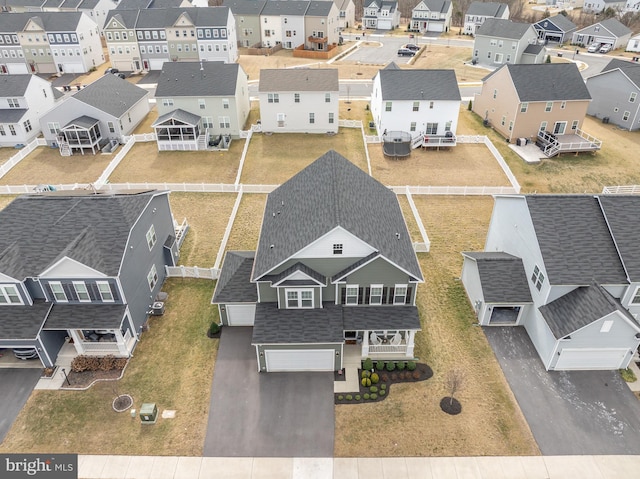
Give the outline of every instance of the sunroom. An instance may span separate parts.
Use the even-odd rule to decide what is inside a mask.
[[[102,134],[99,125],[100,120],[84,115],[73,120],[63,127],[58,134],[61,147],[66,144],[72,151],[79,151],[84,156],[85,149],[91,151],[93,155],[100,150],[100,143],[102,139]]]
[[[193,150],[206,149],[207,143],[207,135],[206,130],[201,133],[201,117],[180,109],[176,109],[164,115],[160,116],[156,122],[152,125],[156,133],[158,150]]]

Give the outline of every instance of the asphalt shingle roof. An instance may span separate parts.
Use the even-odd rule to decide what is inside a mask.
[[[195,7],[173,8],[151,8],[137,11],[139,12],[136,23],[135,28],[145,29],[152,29],[172,27],[183,14],[186,14],[195,26],[206,27],[218,26],[222,27],[226,26],[230,12],[229,8],[225,6],[219,6],[217,7]]]
[[[604,73],[612,70],[619,69],[638,87],[640,87],[640,64],[623,60],[616,59],[612,59],[604,68],[601,73]]]
[[[529,286],[523,264],[521,259],[506,253],[498,252],[463,252],[464,255],[476,260],[485,303],[517,303],[532,302]]]
[[[259,92],[301,92],[305,91],[326,92],[335,92],[339,91],[338,69],[321,69],[301,68],[299,69],[263,69],[260,71]]]
[[[529,44],[525,49],[522,54],[531,54],[536,55],[541,52],[544,48],[544,46],[543,45],[535,44]]]
[[[507,68],[519,98],[521,102],[550,101],[591,100],[591,96],[576,65],[572,63],[545,63],[541,64],[510,64],[504,65],[500,68]]]
[[[53,307],[42,329],[55,330],[78,329],[119,329],[123,321],[127,306],[124,304],[63,304],[57,303]]]
[[[43,324],[53,303],[46,303],[42,301],[38,301],[31,305],[19,305],[14,306],[10,305],[5,305],[0,308],[0,338],[4,340],[27,340],[36,338]]]
[[[577,27],[573,22],[563,15],[559,14],[543,19],[542,19],[534,24],[539,26],[540,28],[544,29],[544,23],[549,22],[553,24],[565,33],[574,31]]]
[[[211,62],[164,62],[155,93],[156,98],[169,97],[203,97],[220,96],[235,97],[237,80],[241,69],[240,65],[235,63]]]
[[[158,126],[170,119],[174,119],[182,122],[186,124],[194,126],[198,124],[201,118],[201,117],[195,114],[186,111],[181,109],[176,109],[161,116],[152,124],[152,128]]]
[[[522,23],[512,22],[511,20],[499,18],[487,18],[481,26],[476,30],[476,37],[483,36],[520,40],[532,26],[530,23]]]
[[[27,109],[0,109],[0,123],[8,124],[13,123],[19,122],[28,111]],[[10,76],[9,74],[5,76]]]
[[[23,97],[33,76],[30,74],[12,74],[10,75],[4,75],[0,76],[0,98],[8,98]]]
[[[212,301],[213,304],[235,302],[257,302],[258,298],[257,293],[257,285],[250,282],[251,272],[253,267],[255,251],[228,251],[226,254],[220,276],[217,282]]]
[[[130,108],[149,94],[146,90],[135,85],[114,75],[107,74],[87,86],[73,95],[73,98],[118,118],[125,114]]]
[[[94,118],[84,115],[79,117],[78,117],[66,124],[63,128],[73,125],[79,126],[83,128],[89,129],[100,121]]]
[[[261,13],[264,6],[267,3],[266,0],[224,0],[223,5],[230,8],[234,15],[258,15]]]
[[[335,228],[340,226],[378,251],[387,259],[420,281],[423,277],[412,244],[396,195],[390,190],[332,149],[268,195],[254,267],[253,278],[258,279],[300,250]]]
[[[602,28],[597,32],[600,36],[604,36],[605,32],[602,31],[603,28],[609,32],[616,37],[621,37],[632,33],[631,30],[615,18],[609,18],[586,27],[577,31],[579,33],[595,32],[595,27],[599,25]]]
[[[539,307],[540,311],[556,339],[562,338],[580,329],[605,316],[617,311],[623,314],[638,326],[636,322],[624,307],[603,288],[598,284],[593,284],[589,286],[580,287],[546,305]]]
[[[343,307],[333,303],[325,302],[322,308],[306,309],[279,309],[277,303],[257,303],[253,332],[252,344],[261,344],[304,343],[308,344],[325,343],[344,343],[342,313]]]
[[[16,198],[0,212],[0,272],[20,280],[40,274],[58,260],[66,256],[112,277],[118,274],[131,228],[156,192],[145,192],[136,194],[69,196],[62,194],[27,195]]]
[[[597,197],[586,195],[526,195],[526,199],[542,255],[549,283],[556,285],[588,285],[595,281],[601,284],[627,284],[627,278],[604,217]]]
[[[354,331],[361,330],[386,330],[393,329],[422,330],[417,307],[413,306],[395,306],[383,306],[351,307],[347,306],[343,307],[343,314],[344,330]]]
[[[306,12],[305,16],[313,16],[326,17],[330,12],[333,5],[333,1],[321,0],[313,0],[309,2],[309,7]]]
[[[473,1],[469,6],[466,13],[468,15],[478,16],[501,17],[507,7],[507,4],[494,2],[489,2]]]
[[[617,248],[630,281],[635,282],[640,281],[640,244],[638,241],[638,225],[640,222],[640,197],[636,196],[611,196],[601,195],[598,198],[607,223],[611,231]]]
[[[410,70],[386,68],[379,71],[383,101],[404,100],[414,101],[427,100],[456,101],[462,100],[454,70],[440,70],[432,69]]]
[[[139,10],[151,8],[177,8],[181,6],[182,0],[121,0],[114,9],[123,10]]]
[[[435,12],[444,13],[448,11],[451,5],[451,0],[421,0],[430,12]],[[414,11],[415,9],[417,7],[414,7]]]
[[[266,3],[260,15],[285,15],[300,16],[305,15],[310,3],[309,1],[301,0],[292,1],[286,0],[268,0]]]
[[[76,31],[78,24],[83,13],[81,12],[24,12],[20,13],[0,13],[0,31],[5,32],[17,32],[22,31],[30,19],[34,19],[46,32],[71,32]]]

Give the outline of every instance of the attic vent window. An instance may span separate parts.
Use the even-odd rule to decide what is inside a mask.
[[[335,255],[339,255],[343,254],[343,244],[333,244],[333,254]]]
[[[534,269],[534,271],[531,278],[532,283],[533,283],[538,291],[540,291],[545,279],[544,275],[537,265],[536,265]]]

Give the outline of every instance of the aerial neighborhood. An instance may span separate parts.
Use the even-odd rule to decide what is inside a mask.
[[[640,218],[640,3],[622,0],[511,1],[429,0],[76,0],[4,0],[0,12],[0,403],[0,456],[69,455],[78,477],[207,477],[208,471],[240,477],[367,477],[398,468],[390,458],[408,458],[399,477],[449,477],[443,471],[467,470],[471,478],[492,477],[571,477],[570,471],[593,469],[598,479],[626,477],[640,465],[640,260],[636,226]],[[0,476],[16,467],[9,459],[0,465]]]

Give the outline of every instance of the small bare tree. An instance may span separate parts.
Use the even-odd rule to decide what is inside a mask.
[[[450,395],[449,397],[450,405],[453,404],[454,397],[455,393],[461,389],[463,385],[464,379],[463,373],[460,370],[455,369],[448,371],[446,378],[446,385]]]

